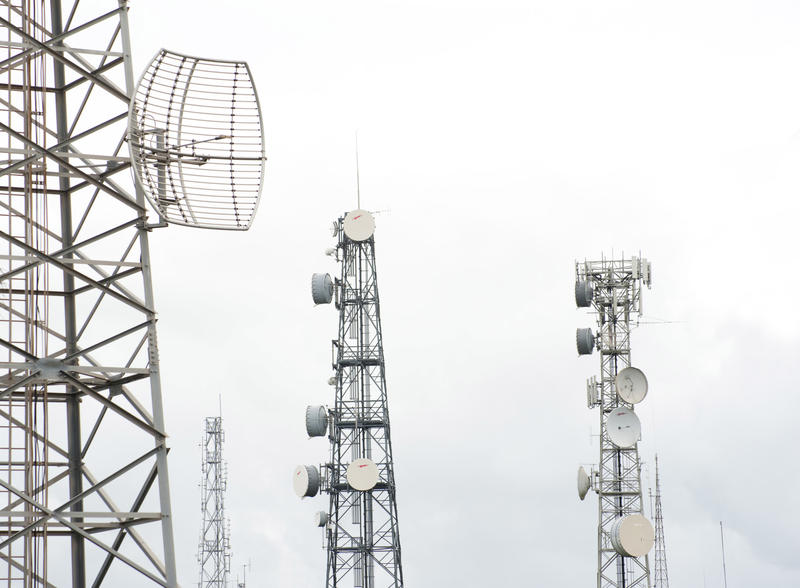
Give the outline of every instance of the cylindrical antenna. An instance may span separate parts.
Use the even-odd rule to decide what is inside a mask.
[[[720,522],[720,528],[721,540],[722,554],[723,572],[724,584],[725,588],[727,588],[727,577],[726,572],[725,553],[724,542],[723,525],[721,520]]]

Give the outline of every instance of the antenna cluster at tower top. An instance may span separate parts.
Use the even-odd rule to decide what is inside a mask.
[[[641,288],[651,284],[651,265],[643,258],[634,257],[629,259],[604,259],[576,263],[575,302],[578,308],[592,308],[598,328],[580,328],[575,332],[578,355],[590,355],[596,349],[600,351],[601,371],[599,379],[593,376],[587,382],[587,404],[590,409],[598,408],[600,417],[600,461],[589,475],[582,466],[578,470],[577,487],[579,498],[583,500],[591,488],[597,493],[600,509],[597,552],[598,560],[597,588],[650,588],[650,571],[647,555],[653,545],[654,535],[652,524],[644,517],[638,444],[641,437],[641,425],[634,408],[644,400],[648,392],[648,381],[641,369],[631,366],[631,317],[641,310]]]

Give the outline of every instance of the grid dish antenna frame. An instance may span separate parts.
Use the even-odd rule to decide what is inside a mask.
[[[128,137],[134,174],[146,197],[164,222],[209,229],[248,230],[252,224],[261,196],[266,158],[260,102],[247,62],[200,58],[160,49],[151,60],[139,79],[131,101],[128,119]]]

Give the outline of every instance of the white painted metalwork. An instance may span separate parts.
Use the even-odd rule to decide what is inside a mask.
[[[134,171],[148,199],[164,220],[172,223],[203,228],[245,230],[250,227],[257,209],[262,188],[265,160],[263,129],[257,93],[247,63],[200,58],[176,53],[162,49],[154,57],[139,80],[129,114],[129,137]]]
[[[126,142],[128,112],[134,87],[126,0],[108,0],[101,2],[7,0],[0,9],[3,44],[0,50],[0,340],[3,350],[0,386],[0,576],[8,586],[177,586],[155,313],[150,263],[147,209],[144,196],[131,182]]]
[[[225,494],[227,487],[227,469],[223,457],[224,432],[221,417],[206,417],[205,422],[205,431],[201,447],[202,451],[201,502],[202,522],[198,550],[198,561],[200,565],[200,575],[198,588],[228,588],[230,573],[230,540],[229,523],[225,513]]]
[[[631,366],[630,333],[641,307],[642,285],[649,285],[651,272],[649,261],[635,258],[576,262],[576,284],[587,284],[576,288],[576,292],[584,292],[588,286],[592,291],[591,304],[598,330],[597,344],[600,354],[601,370],[599,378],[592,377],[587,384],[587,403],[590,408],[600,408],[600,462],[590,481],[598,496],[597,588],[650,588],[650,573],[645,534],[640,533],[637,545],[635,537],[632,545],[621,539],[622,520],[634,515],[643,516],[640,461],[638,452],[639,424],[631,403],[626,402],[617,392],[617,376]],[[584,351],[589,350],[588,337],[584,335]],[[578,338],[580,351],[581,333],[592,329],[580,329]],[[576,297],[576,302],[580,308],[583,299]]]

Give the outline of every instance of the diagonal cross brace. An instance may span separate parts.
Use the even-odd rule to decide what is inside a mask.
[[[0,121],[0,129],[7,133],[15,139],[45,156],[50,158],[57,162],[58,164],[95,187],[107,193],[116,199],[139,212],[144,213],[146,209],[130,198],[117,191],[114,190],[73,165],[69,163],[67,159],[58,155],[52,150],[44,147],[34,142]]]
[[[21,241],[0,230],[0,238],[3,238],[12,244],[30,253],[87,283],[111,296],[148,315],[153,314],[152,310],[105,285],[76,270],[68,264],[64,264],[51,255],[45,253]],[[4,125],[0,122],[0,128]]]

